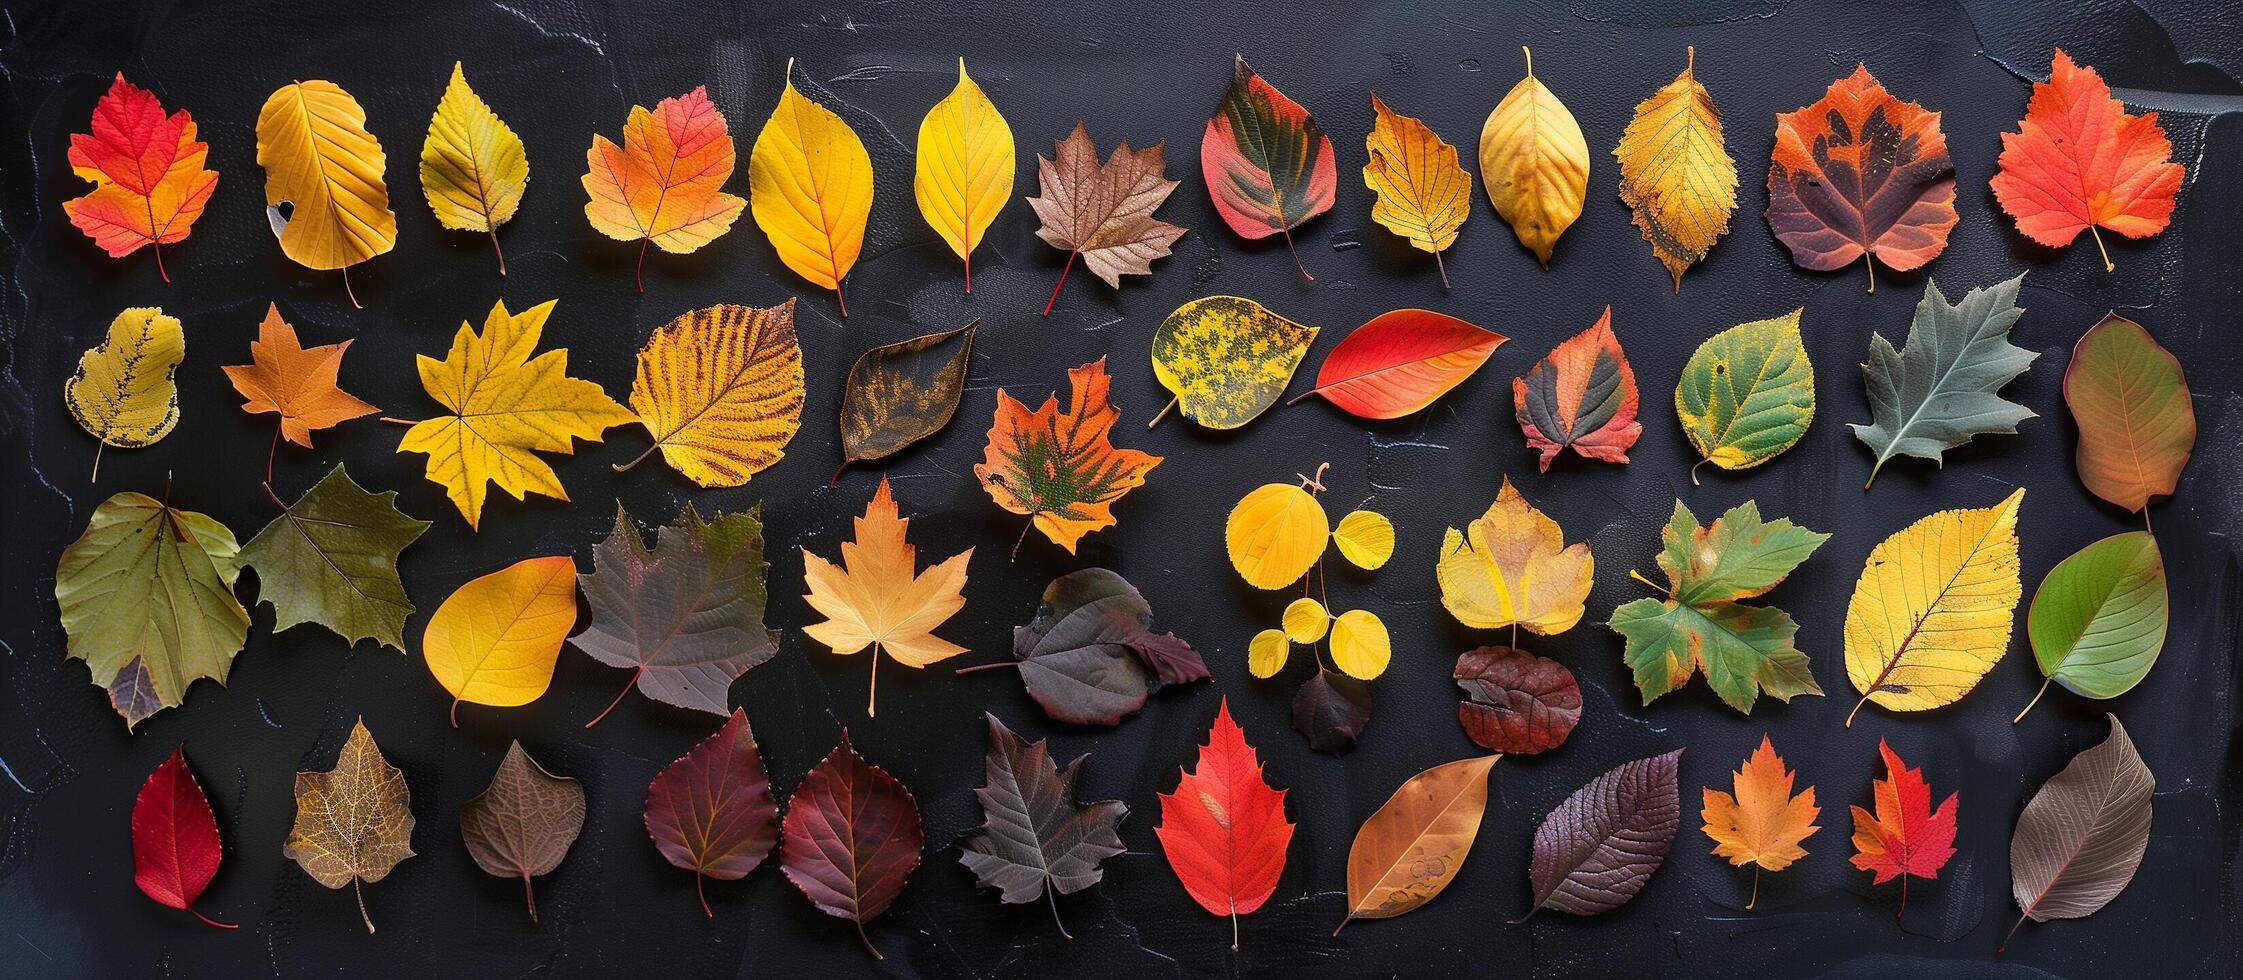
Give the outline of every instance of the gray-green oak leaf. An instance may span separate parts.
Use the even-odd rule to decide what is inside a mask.
[[[2009,343],[2010,331],[2024,311],[2015,304],[2023,278],[2023,274],[2004,283],[1970,290],[1959,303],[1950,303],[1929,278],[1903,348],[1897,351],[1881,333],[1871,335],[1869,360],[1862,367],[1873,420],[1869,424],[1851,423],[1850,428],[1877,455],[1865,489],[1888,460],[1900,454],[1943,462],[1943,453],[1983,434],[2015,434],[2017,423],[2036,416],[2030,409],[2000,397],[1997,391],[2028,369],[2038,355]]]
[[[259,600],[274,605],[276,632],[310,621],[326,627],[351,643],[369,638],[403,653],[403,625],[413,609],[396,568],[400,556],[431,524],[402,514],[395,506],[396,491],[370,493],[356,484],[339,464],[241,548],[241,563],[258,571]]]

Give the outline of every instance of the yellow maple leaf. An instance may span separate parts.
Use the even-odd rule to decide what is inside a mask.
[[[1756,902],[1759,870],[1781,871],[1807,854],[1801,843],[1820,829],[1814,822],[1820,813],[1812,785],[1795,796],[1791,793],[1795,775],[1773,749],[1771,740],[1765,734],[1762,743],[1733,775],[1734,794],[1710,788],[1703,788],[1702,829],[1716,844],[1712,853],[1736,866],[1755,865],[1753,897],[1745,906],[1748,911]]]
[[[456,61],[451,77],[434,113],[419,160],[419,174],[424,194],[434,215],[446,229],[487,233],[498,256],[499,270],[503,277],[507,269],[495,230],[514,216],[526,188],[529,172],[523,142],[467,84],[462,65]]]
[[[1872,702],[1893,711],[1921,711],[1953,703],[1971,690],[2007,651],[2016,606],[2022,594],[2017,523],[2024,490],[2020,487],[1994,507],[1937,511],[1879,543],[1870,554],[1849,604],[1845,627],[1845,660],[1849,678],[1863,697],[1846,719],[1848,727],[1862,704]]]
[[[838,288],[859,257],[874,195],[873,173],[869,156],[861,140],[835,112],[802,95],[792,84],[793,59],[788,60],[785,90],[751,150],[749,169],[751,211],[787,267],[818,286],[834,290],[844,319],[848,310]]]
[[[291,82],[272,93],[262,108],[256,126],[258,163],[265,168],[268,215],[287,257],[314,270],[345,270],[344,285],[355,307],[359,304],[349,290],[347,267],[392,250],[398,232],[384,181],[386,156],[378,140],[366,128],[366,113],[350,94],[330,81]],[[284,203],[290,209],[283,218],[280,208]]]
[[[179,408],[175,372],[184,357],[184,334],[179,319],[163,314],[159,307],[128,308],[113,319],[103,343],[84,352],[74,375],[64,385],[65,404],[84,429],[104,445],[139,449],[160,440],[176,426]],[[93,472],[97,479],[101,449],[97,448]]]
[[[1533,73],[1531,51],[1524,48],[1527,74],[1491,112],[1484,124],[1478,150],[1482,179],[1489,198],[1499,215],[1512,226],[1517,239],[1547,266],[1557,240],[1583,212],[1590,161],[1587,146],[1579,125],[1565,105]]]
[[[841,544],[841,562],[835,565],[803,548],[806,602],[827,620],[804,627],[804,633],[840,655],[851,655],[873,646],[873,682],[868,692],[867,717],[875,714],[877,667],[880,651],[908,667],[921,668],[965,652],[965,648],[932,635],[933,631],[965,605],[962,592],[972,548],[919,572],[916,568],[915,548],[905,540],[909,521],[901,517],[885,476],[863,516],[854,521],[854,539]]]
[[[1470,208],[1471,177],[1459,166],[1457,149],[1434,133],[1421,119],[1395,113],[1373,91],[1371,98],[1375,114],[1374,128],[1366,138],[1368,160],[1363,171],[1365,185],[1377,195],[1371,214],[1373,219],[1435,257],[1445,289],[1449,284],[1441,254],[1454,243]]]
[[[802,356],[794,325],[795,299],[767,308],[721,304],[686,313],[655,331],[640,352],[630,402],[655,441],[646,454],[615,468],[622,472],[658,449],[670,465],[702,487],[736,487],[784,456],[784,447],[798,429],[806,392]]]
[[[572,559],[566,555],[529,558],[466,583],[445,599],[432,616],[421,640],[425,662],[439,683],[454,696],[451,722],[457,727],[457,707],[462,701],[507,708],[527,704],[541,696],[549,686],[560,648],[575,624],[578,610],[576,569]]]
[[[1619,196],[1634,212],[1634,222],[1672,276],[1677,293],[1684,270],[1703,258],[1726,230],[1736,203],[1736,165],[1725,149],[1720,113],[1709,92],[1694,76],[1694,47],[1685,69],[1672,81],[1641,103],[1613,152],[1621,168]]]
[[[1493,504],[1465,532],[1447,528],[1436,570],[1444,605],[1463,625],[1487,629],[1521,627],[1541,635],[1555,635],[1573,627],[1581,618],[1593,577],[1593,557],[1586,541],[1566,546],[1560,525],[1527,502],[1506,477]]]
[[[918,135],[917,165],[914,190],[921,213],[946,244],[964,261],[965,292],[971,293],[971,254],[1002,207],[1010,199],[1016,176],[1015,144],[1010,126],[978,84],[968,74],[960,57],[956,87],[924,116]]]
[[[568,500],[557,475],[535,452],[573,453],[573,438],[598,442],[604,429],[636,419],[592,381],[568,377],[565,347],[531,357],[556,301],[549,301],[512,315],[502,302],[494,305],[480,334],[463,321],[446,358],[417,357],[419,376],[429,395],[455,413],[412,423],[397,451],[428,454],[427,477],[443,487],[472,528],[477,528],[490,483],[521,499],[531,492]]]

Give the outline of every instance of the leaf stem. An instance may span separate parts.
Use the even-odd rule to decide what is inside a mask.
[[[378,421],[391,424],[408,425],[415,425],[419,424],[419,420],[409,420],[386,416],[380,416]]]
[[[492,244],[497,255],[500,275],[503,277],[507,276],[507,268],[504,253],[495,232],[495,228],[491,228],[488,233]],[[533,912],[533,921],[536,919]]]
[[[837,486],[839,477],[853,460],[845,456],[832,472],[829,478],[829,489]]]
[[[373,934],[377,931],[370,918],[363,898],[362,881],[354,876],[352,883],[358,906],[364,924],[369,934]]]
[[[1869,702],[1869,697],[1865,694],[1849,713],[1846,718],[1843,727],[1850,729],[1855,716],[1863,705]]]
[[[1152,428],[1166,416],[1169,412],[1177,406],[1180,400],[1180,396],[1174,396],[1168,404],[1147,423],[1147,429]]]
[[[457,718],[457,710],[461,703],[461,699],[455,698],[451,704],[449,712],[450,723],[452,728],[456,730],[460,727]]]
[[[539,920],[532,887],[531,877],[525,869],[521,875],[529,917],[534,926]]]
[[[634,277],[638,293],[643,295],[645,291],[643,281],[643,264],[650,238],[642,237],[641,246],[638,252],[637,262],[634,269]]]
[[[93,462],[91,473],[89,477],[89,483],[98,483],[99,468],[106,442],[97,442],[97,446],[96,455]]]
[[[1055,924],[1063,938],[1070,941],[1074,938],[1068,931],[1061,920],[1056,901],[1056,887],[1048,883],[1044,890]]]
[[[863,921],[852,919],[862,944],[874,959],[884,961],[885,957],[870,940],[865,931]]]
[[[1442,253],[1437,251],[1434,255],[1442,283],[1444,291],[1451,289],[1451,284],[1445,269],[1445,263],[1442,257]]]
[[[231,930],[239,928],[238,924],[228,923],[215,920],[205,915],[199,911],[190,906],[185,909],[197,919],[214,927]]]
[[[352,289],[348,275],[348,267],[346,264],[340,271],[347,297],[355,309],[364,309],[361,303],[356,299],[354,290]]]
[[[2014,936],[2017,930],[2030,915],[2030,910],[2026,910],[2018,919],[2008,931],[1996,951],[1999,954],[2005,952],[2008,943]]]
[[[1003,661],[957,668],[953,669],[954,676],[968,674],[986,670],[1010,667],[1016,668],[1020,665],[1018,661]]]
[[[1896,915],[1896,920],[1904,917],[1907,902],[1909,879],[1912,876],[1905,873],[1902,875],[1901,896],[1899,905]]]
[[[1757,902],[1757,894],[1760,881],[1760,866],[1755,863],[1750,896],[1744,908],[1747,912],[1753,910]]]
[[[2028,703],[2012,720],[2013,725],[2018,724],[2022,719],[2038,702],[2046,692],[2052,680],[2044,678],[2044,682],[2034,696]]]
[[[619,473],[626,472],[632,469],[651,455],[662,446],[661,442],[657,440],[638,456],[623,464],[611,464],[612,471]]]
[[[1882,467],[1889,457],[1880,457],[1873,466],[1872,470],[1862,486],[1863,491],[1868,491]]]
[[[1011,551],[1010,560],[1017,561],[1019,551],[1024,544],[1030,530],[1034,527],[1033,520],[1033,514],[1025,524]]]
[[[281,500],[274,491],[268,478],[267,482],[262,483],[261,487],[274,505],[285,513],[289,509]]]
[[[1308,273],[1301,261],[1291,235],[1289,226],[1281,229],[1293,259],[1295,261],[1297,270],[1306,281],[1314,282],[1314,276]]]
[[[713,919],[713,912],[706,898],[704,885],[705,875],[697,871],[695,876],[696,894],[705,917]]]
[[[1070,251],[1059,278],[1055,284],[1045,307],[1042,312],[1042,316],[1048,318],[1075,259],[1079,253],[1079,249]]]
[[[281,435],[281,426],[276,424],[272,441],[269,447],[267,467],[264,481],[268,486],[268,493],[270,493],[269,485],[273,478],[274,466],[278,445]]]
[[[971,291],[971,261],[970,251],[962,258],[964,265],[964,293],[970,297]]]
[[[868,719],[874,717],[876,713],[877,669],[882,648],[876,643],[869,652],[871,656],[871,662],[869,674],[868,689],[867,715]]]
[[[2110,258],[2096,226],[2090,224],[2089,228],[2105,266],[2106,273],[2115,272],[2115,265]]]
[[[582,726],[587,729],[591,728],[605,718],[616,707],[633,688],[643,673],[645,665],[641,664],[634,671],[631,677],[611,702],[595,717]],[[533,922],[535,917],[533,910]]]
[[[1533,77],[1532,56],[1530,47],[1522,45],[1522,51],[1525,57],[1525,72],[1528,78]]]
[[[1672,598],[1673,593],[1668,589],[1649,579],[1634,569],[1630,569],[1629,577]]]
[[[1233,932],[1233,941],[1231,945],[1232,952],[1237,953],[1240,945],[1239,934],[1239,919],[1234,900],[1231,907],[1230,916]]]
[[[1689,472],[1693,486],[1702,486],[1699,475],[1699,470],[1705,463],[1710,462],[1710,457],[1702,460],[1692,466]]]
[[[837,283],[834,288],[839,314],[842,319],[846,320],[849,316],[844,294],[839,283]]]
[[[162,259],[161,250],[161,243],[158,241],[151,241],[150,243],[159,272],[162,281],[168,284],[172,281],[169,278]],[[233,928],[231,925],[226,928]],[[194,910],[189,909],[190,913]]]

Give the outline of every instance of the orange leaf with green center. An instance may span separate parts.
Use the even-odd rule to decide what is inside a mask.
[[[990,496],[1007,511],[1032,516],[1032,526],[1041,529],[1050,540],[1073,553],[1082,535],[1116,524],[1110,509],[1113,502],[1145,481],[1146,476],[1163,458],[1137,450],[1114,447],[1109,436],[1121,413],[1109,402],[1110,382],[1104,357],[1069,371],[1072,393],[1068,410],[1060,412],[1055,393],[1033,412],[1001,389],[984,462],[974,469]]]
[[[1753,897],[1745,906],[1748,911],[1756,904],[1759,870],[1781,871],[1808,854],[1800,843],[1820,829],[1814,822],[1820,812],[1812,785],[1796,795],[1791,794],[1796,773],[1789,771],[1765,734],[1761,745],[1733,775],[1734,795],[1708,787],[1703,789],[1704,833],[1717,844],[1712,853],[1736,866],[1755,865]]]
[[[2051,249],[2069,245],[2083,229],[2093,234],[2107,271],[2115,270],[2096,228],[2107,228],[2132,238],[2153,236],[2167,227],[2186,170],[2171,159],[2172,147],[2153,112],[2138,116],[2128,114],[2093,67],[2079,66],[2060,48],[2055,51],[2049,82],[2036,84],[2018,133],[2002,133],[2003,148],[1991,186],[2000,207],[2016,221],[2020,233]]]
[[[1833,82],[1822,99],[1793,112],[1779,113],[1768,181],[1770,200],[1765,219],[1799,266],[1820,271],[1840,270],[1860,257],[1869,263],[1869,291],[1874,292],[1876,261],[1900,271],[1918,268],[1942,252],[1958,219],[1955,207],[1955,169],[1940,127],[1940,113],[1897,99],[1862,65],[1851,76]]]
[[[87,134],[72,134],[68,158],[74,173],[96,185],[93,190],[62,205],[73,224],[90,237],[113,258],[122,258],[144,245],[152,246],[160,276],[168,283],[159,246],[184,240],[217,184],[218,174],[205,168],[209,144],[196,140],[197,130],[190,114],[183,110],[166,115],[155,95],[126,81],[120,72],[96,105]]]

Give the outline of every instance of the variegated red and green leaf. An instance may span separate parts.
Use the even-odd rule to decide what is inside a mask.
[[[1035,411],[1000,389],[997,408],[983,463],[975,465],[975,473],[997,504],[1012,513],[1030,515],[1032,524],[1072,554],[1082,535],[1116,524],[1111,504],[1138,485],[1163,458],[1139,450],[1114,447],[1109,436],[1121,413],[1109,401],[1111,381],[1102,358],[1068,371],[1072,390],[1067,412],[1061,413],[1054,393]]]
[[[1202,147],[1203,175],[1218,213],[1242,237],[1255,240],[1282,233],[1292,249],[1291,230],[1333,206],[1336,188],[1336,165],[1332,144],[1306,109],[1259,76],[1238,55],[1233,80],[1204,133]],[[1313,279],[1299,263],[1297,252],[1293,255],[1304,279]]]
[[[1363,418],[1392,419],[1422,410],[1475,372],[1508,337],[1451,316],[1422,309],[1401,309],[1379,315],[1353,331],[1326,355],[1313,389],[1290,400],[1288,404],[1318,394],[1345,411]]]
[[[2065,398],[2079,429],[2076,465],[2083,483],[2098,496],[2130,511],[2143,512],[2152,497],[2173,493],[2192,452],[2198,431],[2193,404],[2181,363],[2138,323],[2113,313],[2088,330],[2076,344],[2062,384]]]
[[[1530,446],[1539,451],[1542,472],[1568,446],[1584,457],[1622,464],[1628,463],[1627,451],[1638,439],[1643,428],[1637,419],[1639,400],[1634,374],[1611,327],[1610,306],[1593,326],[1562,343],[1513,384],[1515,415]]]
[[[1893,97],[1863,65],[1850,76],[1833,82],[1822,99],[1791,113],[1779,113],[1768,181],[1769,201],[1765,219],[1800,267],[1829,272],[1865,258],[1870,267],[1870,291],[1874,291],[1874,267],[1879,261],[1896,270],[1917,269],[1941,253],[1958,218],[1955,206],[1955,171],[1940,124],[1941,114]]]

